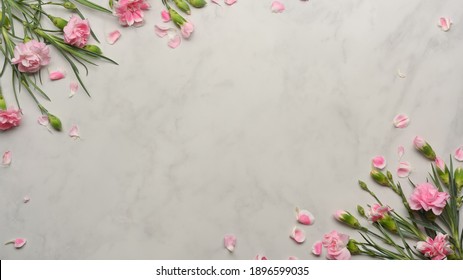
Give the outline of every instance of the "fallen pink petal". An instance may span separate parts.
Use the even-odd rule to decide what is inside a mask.
[[[40,116],[39,116],[37,120],[38,123],[43,126],[47,126],[49,124],[49,120],[48,116],[44,115]]]
[[[170,29],[171,31],[171,28],[159,26],[160,25],[155,25],[155,31],[156,35],[162,38],[166,36],[166,34],[167,36]]]
[[[70,91],[69,98],[73,97],[77,92],[79,87],[79,85],[76,81],[72,81],[70,84]]]
[[[300,244],[304,242],[306,238],[305,233],[303,230],[296,227],[294,227],[291,233],[290,237],[296,242]]]
[[[300,260],[298,258],[294,256],[290,256],[289,258],[288,256],[288,260]]]
[[[64,72],[66,71],[56,70],[55,71],[51,71],[49,74],[49,79],[53,81],[58,80],[65,78],[66,73]]]
[[[461,146],[455,151],[455,155],[454,156],[456,160],[462,162],[463,160],[463,146]]]
[[[228,251],[233,252],[235,248],[237,239],[236,240],[236,236],[232,234],[228,234],[224,236],[224,245],[225,247]]]
[[[76,139],[80,138],[78,126],[77,125],[73,125],[70,130],[69,132],[69,136],[72,138]]]
[[[168,45],[170,48],[174,49],[178,47],[180,45],[181,41],[181,36],[177,34],[178,35],[175,35],[169,40]]]
[[[161,11],[161,17],[163,22],[169,22],[171,19],[170,13],[166,10],[162,10],[164,11]]]
[[[312,253],[317,256],[320,256],[322,252],[322,241],[317,241],[313,244],[312,249]]]
[[[442,31],[446,32],[450,30],[452,23],[449,18],[443,17],[442,16],[439,20],[439,25],[438,25],[441,29]]]
[[[296,208],[296,217],[298,222],[305,225],[311,225],[313,224],[315,219],[313,214],[307,210]]]
[[[232,5],[236,3],[238,1],[236,0],[225,0],[225,2],[224,0],[225,4],[230,5]]]
[[[23,238],[16,238],[16,239],[6,242],[5,245],[12,244],[14,244],[14,247],[17,249],[19,249],[23,247],[27,242],[27,240]]]
[[[255,260],[268,260],[266,256],[259,254],[257,256],[256,254]]]
[[[121,34],[119,30],[115,30],[115,31],[110,32],[107,37],[107,42],[111,45],[112,45],[117,41],[118,41],[121,36]]]
[[[9,166],[11,164],[12,160],[12,155],[11,151],[6,151],[3,155],[2,161],[2,165],[5,166]]]
[[[398,149],[398,154],[399,160],[402,158],[405,152],[405,148],[403,146],[399,146]]]
[[[380,169],[384,169],[386,167],[387,163],[384,157],[379,155],[377,156],[375,156],[372,160],[372,165],[376,168]]]
[[[393,120],[393,123],[396,128],[405,128],[409,125],[410,121],[409,117],[405,114],[399,114],[395,116]]]
[[[23,203],[28,203],[30,201],[30,197],[26,196],[23,198]]]
[[[411,165],[409,162],[405,161],[401,162],[400,161],[397,171],[397,176],[401,178],[405,178],[408,177],[411,172]]]
[[[284,11],[285,9],[285,8],[284,4],[278,1],[273,1],[271,5],[271,11],[274,13],[280,13]]]

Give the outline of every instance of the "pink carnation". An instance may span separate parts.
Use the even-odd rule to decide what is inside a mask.
[[[347,260],[351,258],[351,252],[346,247],[349,241],[349,236],[344,234],[338,233],[335,229],[329,233],[324,235],[322,242],[323,246],[327,249],[327,259],[336,260]]]
[[[370,209],[370,211],[368,215],[368,218],[373,222],[375,222],[384,218],[384,216],[390,212],[391,210],[392,209],[388,206],[382,206],[379,204],[373,204]]]
[[[68,44],[75,46],[79,48],[83,48],[87,43],[90,36],[90,28],[88,20],[83,20],[74,14],[63,29],[64,33],[64,41]]]
[[[121,0],[117,2],[115,9],[115,14],[119,19],[120,24],[123,26],[131,26],[133,25],[138,26],[142,24],[144,16],[143,10],[148,10],[151,6],[144,0]]]
[[[4,131],[9,129],[20,125],[21,118],[21,114],[19,110],[15,109],[10,109],[6,110],[0,110],[0,130]]]
[[[435,215],[440,215],[446,205],[447,201],[450,197],[448,193],[444,192],[439,192],[438,189],[429,183],[424,183],[417,186],[414,191],[409,200],[409,202],[411,209],[416,210],[424,209],[426,211],[432,210]]]
[[[427,237],[426,241],[421,241],[417,242],[416,249],[420,252],[425,256],[430,258],[433,260],[442,260],[447,256],[453,253],[452,249],[450,248],[450,244],[448,241],[448,235],[444,235],[439,232],[435,238]]]
[[[20,43],[15,47],[14,52],[14,57],[12,60],[12,64],[18,65],[18,70],[21,72],[30,73],[34,73],[40,70],[41,67],[49,64],[50,59],[48,46],[42,42],[35,40],[31,40],[25,43]]]

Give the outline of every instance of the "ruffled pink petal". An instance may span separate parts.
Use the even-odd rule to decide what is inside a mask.
[[[395,116],[393,120],[393,123],[396,128],[404,128],[408,126],[410,121],[409,117],[405,114],[399,114]]]
[[[170,13],[166,10],[162,10],[164,11],[161,11],[161,17],[163,22],[169,22],[171,19]]]
[[[306,238],[305,233],[303,230],[296,227],[294,227],[291,233],[290,237],[296,242],[300,244],[304,242]]]
[[[455,151],[455,155],[454,156],[456,160],[462,162],[463,160],[463,146],[461,146]]]
[[[446,32],[450,30],[452,23],[449,18],[443,17],[442,16],[439,20],[439,25],[438,25],[441,29],[442,31]]]
[[[399,160],[401,159],[404,154],[405,150],[403,146],[399,146],[398,148],[398,152]]]
[[[403,178],[408,177],[411,171],[411,166],[409,162],[405,161],[401,162],[400,162],[398,167],[397,172],[398,177]]]
[[[177,34],[178,35],[175,35],[169,40],[168,45],[170,48],[174,49],[178,47],[180,45],[181,41],[181,36]]]
[[[110,32],[107,37],[107,42],[111,45],[113,45],[121,36],[121,34],[119,30],[115,30],[111,32]]]
[[[23,203],[28,203],[30,201],[30,197],[26,196],[24,197],[23,198]]]
[[[11,151],[7,151],[3,154],[2,163],[5,166],[9,166],[11,164],[12,160],[12,155]]]
[[[77,92],[79,87],[79,85],[76,81],[72,81],[69,86],[70,87],[70,91],[69,98],[73,97]]]
[[[224,0],[225,4],[230,5],[232,5],[236,3],[238,1],[236,0]]]
[[[160,25],[155,25],[155,32],[157,36],[161,37],[161,38],[166,36],[166,34],[167,36],[170,29],[171,31],[171,28],[159,26]]]
[[[298,222],[305,225],[311,225],[313,224],[315,219],[312,213],[307,210],[301,210],[298,208],[296,208],[296,217]]]
[[[235,248],[236,244],[236,240],[237,240],[235,235],[231,234],[228,234],[224,236],[224,245],[227,250],[231,252],[233,252]]]
[[[58,80],[65,78],[66,73],[64,72],[66,71],[56,70],[55,71],[51,71],[49,74],[49,79],[53,81]]]
[[[384,157],[380,155],[376,156],[372,159],[372,165],[376,168],[380,169],[384,169],[385,168],[387,163]]]
[[[257,256],[256,254],[255,260],[268,260],[266,256],[259,254]]]
[[[78,126],[77,125],[73,125],[70,130],[69,132],[69,136],[72,138],[76,139],[80,138]]]
[[[280,13],[284,11],[285,9],[285,8],[284,4],[278,1],[273,1],[271,5],[271,11],[274,13]]]
[[[322,252],[322,241],[317,241],[313,244],[312,249],[312,253],[317,256],[320,256]]]
[[[288,256],[288,260],[298,260],[298,258],[294,256],[290,256],[289,258]]]

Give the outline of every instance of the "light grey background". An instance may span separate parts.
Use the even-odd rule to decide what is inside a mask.
[[[397,148],[401,144],[407,149],[403,160],[410,161],[414,169],[410,179],[422,183],[431,166],[412,147],[414,135],[425,137],[446,160],[463,141],[463,84],[462,79],[463,7],[460,0],[377,0],[283,1],[287,9],[282,15],[270,13],[270,0],[239,1],[233,6],[208,5],[206,9],[194,11],[190,19],[197,29],[191,39],[174,50],[167,48],[167,39],[159,39],[154,32],[154,25],[160,22],[161,1],[151,1],[152,9],[146,13],[146,24],[139,28],[121,28],[114,17],[88,12],[92,26],[101,39],[103,52],[120,64],[115,66],[102,62],[99,67],[91,67],[85,82],[93,95],[89,99],[81,89],[73,99],[68,98],[69,82],[74,79],[70,70],[65,80],[44,83],[44,88],[54,101],[45,106],[63,120],[65,132],[51,134],[35,120],[40,114],[25,91],[20,94],[25,118],[21,126],[0,135],[0,152],[12,150],[13,162],[9,168],[0,168],[0,242],[21,236],[28,239],[27,245],[19,251],[8,245],[0,247],[0,259],[249,259],[260,253],[272,259],[284,259],[292,255],[305,259],[315,258],[310,252],[312,244],[334,228],[359,238],[355,232],[336,223],[331,216],[338,208],[354,211],[357,204],[374,203],[357,185],[357,179],[369,181],[370,159],[379,153],[387,157],[389,167],[394,173],[398,163]],[[317,217],[314,226],[300,226],[307,232],[307,242],[298,246],[288,236],[295,223],[295,206],[309,210]],[[403,130],[392,127],[392,118],[401,111],[410,115],[411,125]],[[235,253],[229,254],[223,247],[222,236],[227,233],[237,234],[238,242]],[[400,210],[400,202],[391,192],[372,185],[376,192]],[[450,32],[443,32],[436,26],[440,16],[449,16],[455,24]],[[123,37],[113,46],[104,42],[105,34],[120,28]],[[73,123],[80,127],[82,139],[74,141],[66,134]],[[1,79],[8,102],[13,105],[9,78]],[[67,66],[54,55],[50,69]],[[32,197],[28,205],[21,202],[24,195]],[[405,79],[398,78],[397,69],[407,74]],[[410,191],[406,178],[401,180],[406,190]]]

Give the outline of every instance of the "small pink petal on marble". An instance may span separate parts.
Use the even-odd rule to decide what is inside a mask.
[[[70,90],[69,98],[73,97],[77,92],[79,87],[79,84],[75,81],[71,81],[70,86],[69,84]]]
[[[376,156],[372,159],[372,165],[376,168],[380,169],[384,169],[386,167],[387,163],[384,157],[380,155]]]
[[[14,244],[14,247],[17,249],[19,249],[23,247],[27,242],[27,240],[23,238],[16,238],[16,239],[6,242],[5,245],[12,244]]]
[[[236,240],[236,236],[232,234],[228,234],[224,236],[224,245],[225,247],[228,251],[233,252],[235,248],[237,239]]]
[[[59,70],[53,70],[55,71],[50,71],[49,74],[49,79],[53,81],[58,80],[65,78],[66,74],[65,71]]]
[[[298,222],[305,225],[311,225],[313,224],[315,219],[312,213],[307,210],[296,208],[296,217]]]
[[[49,120],[48,116],[44,115],[40,116],[39,116],[37,120],[38,123],[43,126],[47,126],[49,124]]]
[[[455,154],[454,156],[456,160],[462,162],[463,160],[463,146],[460,146],[460,147],[456,149]]]
[[[230,5],[232,5],[236,3],[238,1],[236,0],[224,0],[225,4]]]
[[[399,114],[395,116],[393,120],[393,123],[396,128],[406,128],[409,124],[410,120],[408,116],[405,114]]]
[[[271,5],[271,11],[274,13],[282,13],[285,9],[285,8],[284,4],[278,1],[273,1]]]
[[[163,22],[165,22],[165,23],[170,21],[171,19],[170,13],[166,10],[162,10],[164,11],[161,11],[161,17]]]
[[[254,259],[257,260],[268,260],[266,256],[259,254],[257,255],[256,255]]]
[[[4,152],[2,159],[2,164],[3,166],[7,166],[11,165],[12,159],[12,155],[11,151],[8,151]]]
[[[406,161],[401,161],[403,162],[400,162],[398,167],[397,172],[398,177],[403,178],[408,177],[411,171],[411,165],[410,163]]]
[[[177,34],[178,35],[175,35],[169,40],[168,45],[170,48],[174,49],[178,47],[180,45],[181,41],[181,36]]]
[[[295,242],[300,244],[304,242],[306,238],[305,232],[303,230],[296,227],[294,227],[292,231],[290,236]]]
[[[320,256],[322,252],[322,241],[317,241],[313,244],[312,249],[312,253],[317,256]]]
[[[78,139],[80,138],[78,126],[77,125],[73,125],[70,130],[69,132],[69,136],[74,139]]]
[[[30,197],[26,196],[24,197],[23,198],[23,203],[28,203],[30,201]]]
[[[288,260],[300,260],[298,258],[294,256],[290,256],[289,258],[288,256]]]
[[[402,158],[405,152],[405,148],[403,146],[399,146],[397,152],[398,152],[399,160]]]
[[[121,34],[119,30],[115,30],[111,32],[110,32],[107,37],[107,42],[111,45],[112,45],[117,41],[118,41],[121,36]]]
[[[161,37],[161,38],[166,36],[167,35],[168,35],[169,30],[170,30],[172,29],[168,27],[158,26],[160,25],[155,25],[155,32],[157,36]]]
[[[452,23],[450,19],[445,17],[441,17],[439,20],[439,24],[438,25],[441,29],[442,31],[446,32],[450,30]]]

